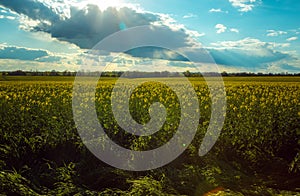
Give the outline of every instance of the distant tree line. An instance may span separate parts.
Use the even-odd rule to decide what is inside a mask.
[[[204,75],[198,72],[194,72],[186,71],[182,73],[178,72],[170,72],[166,71],[160,72],[147,72],[133,71],[127,72],[119,71],[103,72],[95,71],[81,70],[76,72],[67,70],[63,71],[58,71],[54,70],[50,71],[27,71],[18,70],[14,71],[1,71],[2,76],[97,76],[101,75],[103,77],[120,77],[122,74],[122,77],[126,77],[130,78],[131,77],[137,78],[142,77],[177,77],[183,75],[187,77],[201,77]],[[252,76],[300,76],[300,73],[290,73],[286,72],[278,73],[260,73],[246,72],[228,73],[224,71],[221,75],[225,77],[230,76],[228,77],[237,76],[243,76],[247,77]],[[220,75],[219,73],[213,72],[206,72],[204,76],[216,76]]]
[[[265,73],[257,72],[259,73],[247,72],[240,72],[232,73],[222,72],[221,75],[224,76],[300,76],[300,73],[290,73],[286,72],[276,73]]]
[[[48,71],[27,71],[18,70],[14,71],[5,71],[7,72],[2,71],[2,75],[5,76],[75,76],[76,74],[76,72],[67,71],[54,71],[56,70]]]

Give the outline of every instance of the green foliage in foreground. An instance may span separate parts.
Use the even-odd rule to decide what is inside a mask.
[[[277,80],[272,82],[266,81],[252,82],[245,80],[225,81],[227,96],[227,115],[222,134],[214,148],[205,157],[198,157],[197,151],[208,126],[211,102],[209,96],[209,90],[203,81],[199,82],[195,79],[191,79],[199,98],[201,117],[199,121],[198,133],[189,148],[173,162],[159,169],[143,172],[129,172],[113,168],[95,158],[82,143],[73,121],[71,102],[72,90],[72,81],[4,81],[0,83],[0,111],[1,115],[0,136],[0,193],[12,195],[18,194],[23,195],[201,195],[217,188],[217,195],[288,195],[299,194],[300,170],[300,80],[296,78],[287,82]],[[104,124],[107,133],[121,145],[134,149],[142,149],[155,148],[168,140],[174,132],[178,123],[178,118],[174,117],[179,111],[176,96],[171,93],[152,96],[152,90],[156,84],[146,84],[135,91],[130,103],[132,116],[139,122],[143,123],[149,120],[148,108],[150,104],[160,98],[167,107],[169,115],[163,129],[151,138],[144,138],[134,137],[121,130],[111,118],[110,97],[113,86],[115,80],[102,80],[97,88],[96,97],[97,110],[100,122]]]

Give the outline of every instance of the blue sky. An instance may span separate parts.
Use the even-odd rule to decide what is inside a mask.
[[[117,31],[143,25],[149,25],[157,29],[162,28],[171,35],[172,39],[178,46],[178,51],[195,55],[198,50],[192,50],[200,45],[207,50],[218,66],[220,71],[237,72],[247,71],[268,73],[289,72],[300,72],[300,0],[192,0],[188,1],[180,0],[165,0],[161,1],[143,0],[63,0],[0,0],[0,70],[14,70],[18,69],[29,70],[77,70],[82,68],[81,62],[84,54],[96,45],[101,40]],[[144,54],[137,57],[125,55],[121,58],[128,59],[120,62],[139,62],[138,58],[147,54],[144,49]],[[174,64],[173,58],[167,59],[165,53],[161,61],[165,66]],[[179,71],[190,69],[185,63],[181,62],[184,66]],[[110,53],[107,53],[103,61],[108,63]],[[209,72],[209,64],[205,70]],[[167,51],[157,51],[163,53]]]

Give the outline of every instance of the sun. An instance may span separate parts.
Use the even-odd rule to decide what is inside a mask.
[[[93,4],[98,6],[101,11],[105,10],[109,7],[114,7],[118,8],[123,6],[122,5],[125,3],[121,0],[85,0],[86,4]]]

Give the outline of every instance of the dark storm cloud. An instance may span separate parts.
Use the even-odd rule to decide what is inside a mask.
[[[135,48],[125,52],[135,57],[140,57],[158,59],[166,59],[176,61],[188,61],[188,59],[176,52],[171,50],[157,47],[153,47],[149,46],[150,47],[145,47]]]
[[[29,18],[41,21],[36,27],[27,28],[34,31],[41,31],[49,33],[52,37],[75,44],[81,48],[86,49],[92,48],[100,41],[106,37],[118,31],[133,27],[145,25],[150,25],[154,22],[161,22],[161,17],[157,14],[144,12],[140,12],[128,7],[116,8],[110,7],[105,10],[101,11],[97,5],[88,5],[85,7],[80,9],[75,7],[70,7],[70,17],[59,17],[53,10],[42,3],[32,0],[25,0],[21,1],[17,0],[2,0],[0,4],[13,10],[21,14],[27,15]],[[170,37],[171,32],[173,37],[173,43],[180,43],[182,47],[187,42],[188,34],[183,29],[177,30],[175,35],[174,30],[167,26],[161,27],[152,25],[155,30],[159,28],[164,28],[163,35],[160,37]],[[135,51],[135,56],[143,56]],[[149,48],[145,52],[149,54]],[[44,22],[45,20],[52,23],[48,23]]]
[[[269,55],[263,55],[265,56],[259,55],[254,55],[250,53],[248,54],[244,51],[242,50],[228,49],[209,49],[210,54],[213,58],[217,64],[227,65],[231,66],[242,67],[251,67],[255,66],[259,64],[263,64],[278,61],[284,59],[292,58],[291,57],[290,55],[275,51],[269,49],[270,53]]]
[[[102,11],[95,5],[90,5],[80,10],[72,6],[70,10],[71,13],[70,18],[61,19],[53,10],[42,3],[32,0],[1,0],[0,4],[20,14],[23,14],[34,20],[42,21],[46,20],[51,22],[51,24],[43,23],[40,24],[33,29],[36,31],[42,31],[50,33],[54,37],[77,45],[82,48],[92,48],[97,43],[105,37],[113,33],[126,28],[143,25],[148,25],[152,22],[157,20],[157,15],[146,13],[137,13],[135,10],[125,7],[119,9],[113,8],[109,8],[103,11]]]
[[[43,3],[32,0],[1,0],[0,3],[0,5],[2,5],[20,14],[22,14],[26,15],[31,18],[35,20],[45,20],[49,21],[54,22],[59,20],[59,16],[52,10],[43,4]]]
[[[75,44],[82,48],[91,48],[97,43],[104,38],[126,27],[128,28],[136,26],[145,25],[149,25],[153,21],[157,19],[155,15],[143,13],[139,13],[129,8],[124,7],[118,10],[115,8],[109,8],[103,11],[102,11],[95,5],[88,5],[86,9],[80,10],[73,10],[71,13],[71,17],[65,20],[61,20],[53,24],[47,30],[43,27],[39,27],[36,29],[49,32],[52,36],[57,38],[61,40],[67,41]]]
[[[12,46],[8,46],[6,47],[0,48],[0,59],[9,59],[28,60],[35,60],[35,59],[43,57],[48,56],[48,54],[46,51],[40,50],[35,50],[24,48],[19,48]]]

